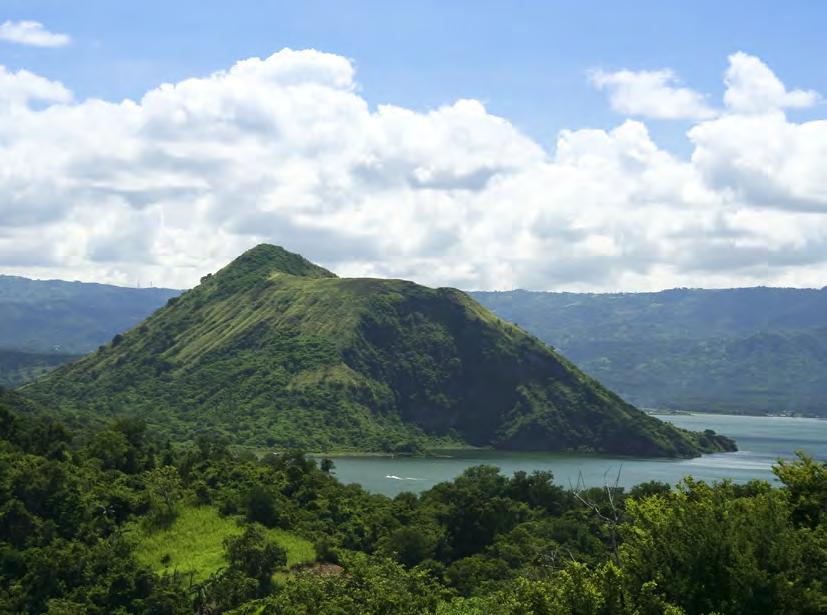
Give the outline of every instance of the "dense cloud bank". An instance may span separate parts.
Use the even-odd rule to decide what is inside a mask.
[[[372,109],[358,92],[352,63],[336,54],[285,49],[265,59],[250,58],[212,75],[159,86],[136,101],[75,100],[69,88],[29,72],[0,69],[0,269],[25,275],[185,287],[257,242],[275,242],[344,274],[406,277],[428,284],[480,289],[648,289],[675,286],[783,285],[824,286],[827,274],[827,121],[792,122],[784,110],[818,105],[818,93],[787,88],[760,59],[738,52],[729,58],[724,99],[719,104],[681,84],[672,71],[590,73],[589,78],[607,93],[612,108],[630,117],[690,119],[691,156],[684,160],[656,146],[641,119],[627,119],[612,130],[562,130],[551,153],[475,100],[463,100],[424,113],[386,104]]]

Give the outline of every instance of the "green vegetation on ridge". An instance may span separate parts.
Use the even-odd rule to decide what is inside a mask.
[[[653,293],[614,293],[476,292],[470,294],[499,316],[516,323],[554,347],[585,372],[636,406],[752,414],[787,412],[827,416],[827,381],[821,376],[827,369],[827,291],[789,288],[748,288],[721,290],[678,289]],[[104,344],[140,322],[180,291],[148,288],[138,289],[75,282],[39,281],[0,275],[0,386],[17,387]],[[315,266],[316,274],[333,275],[304,260],[282,263],[304,276]]]
[[[463,293],[453,289],[431,289],[400,280],[341,279],[300,257],[275,246],[262,245],[249,251],[216,274],[204,277],[200,286],[168,301],[168,305],[100,350],[50,374],[25,389],[29,395],[55,408],[70,424],[103,423],[116,416],[137,416],[178,440],[192,440],[200,430],[217,430],[239,444],[312,450],[415,451],[430,443],[460,443],[518,449],[591,451],[653,456],[689,456],[705,450],[732,450],[732,442],[710,433],[692,434],[645,415],[597,383],[539,341],[498,318]]]

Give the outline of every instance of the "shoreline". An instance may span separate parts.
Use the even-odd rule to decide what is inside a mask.
[[[332,459],[349,457],[356,458],[453,458],[453,455],[438,454],[442,451],[453,451],[457,452],[474,451],[496,451],[497,449],[490,447],[458,446],[451,447],[427,448],[424,454],[401,453],[366,451],[345,451],[323,452],[307,452],[306,456],[312,458],[328,458]]]
[[[304,454],[309,458],[319,460],[325,458],[334,459],[368,459],[373,458],[396,459],[461,459],[470,453],[495,454],[499,452],[520,453],[526,455],[559,455],[564,456],[575,455],[585,457],[602,457],[608,454],[591,451],[518,451],[488,447],[455,445],[427,448],[423,454],[349,450],[323,451],[309,451]],[[742,419],[772,418],[793,419],[811,419],[827,421],[827,417],[811,416],[733,414],[697,411],[645,411],[647,415],[658,417],[683,416],[730,417]],[[642,457],[630,455],[611,455],[612,458],[620,460],[647,460],[658,459],[669,460],[690,459],[712,454],[735,451],[719,451],[715,453],[701,453],[697,456],[687,457]],[[257,449],[255,454],[278,453],[281,451]]]
[[[643,410],[647,415],[654,416],[691,416],[695,415],[710,416],[721,416],[751,418],[778,418],[801,419],[806,419],[827,420],[827,416],[807,414],[762,414],[730,413],[703,411],[663,410]]]

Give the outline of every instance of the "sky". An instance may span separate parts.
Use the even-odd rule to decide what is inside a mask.
[[[827,6],[817,2],[568,3],[544,2],[134,2],[0,0],[0,274],[186,288],[258,242],[277,243],[343,275],[409,278],[432,286],[508,290],[638,291],[677,287],[827,286],[827,73],[820,58],[827,57]]]

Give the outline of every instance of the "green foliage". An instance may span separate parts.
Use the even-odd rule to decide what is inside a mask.
[[[250,602],[257,596],[259,585],[257,581],[237,570],[230,570],[217,573],[195,587],[196,596],[193,604],[197,613],[214,613],[219,614],[227,612],[234,607]]]
[[[107,428],[96,433],[87,441],[84,451],[90,458],[98,459],[104,469],[110,470],[115,469],[130,474],[153,469],[155,463],[156,455],[160,452],[158,443],[148,437],[146,424],[142,421],[128,418],[124,418],[116,421]]]
[[[518,578],[503,589],[491,593],[483,598],[454,600],[449,603],[441,605],[436,615],[486,615],[490,613],[501,615],[597,615],[629,612],[608,601],[604,592],[603,579],[581,564],[574,563],[547,580],[531,580],[524,577]]]
[[[0,395],[0,574],[0,612],[20,613],[65,612],[72,609],[92,615],[124,611],[146,613],[145,607],[154,590],[155,581],[149,571],[142,568],[133,557],[130,545],[117,530],[121,518],[140,511],[140,500],[128,486],[129,478],[125,475],[104,473],[94,464],[72,455],[66,445],[69,439],[65,430],[44,419],[31,418],[21,419],[18,413],[27,403],[16,395]]]
[[[689,613],[775,613],[782,604],[789,613],[815,613],[826,606],[824,591],[825,554],[822,534],[818,548],[811,542],[814,538],[811,532],[797,528],[791,521],[791,511],[785,493],[760,482],[745,488],[723,483],[712,486],[686,479],[675,492],[627,502],[628,521],[625,525],[620,559],[625,589],[635,600],[658,596],[668,603],[679,605]],[[815,559],[810,558],[818,551],[822,553]]]
[[[148,471],[143,478],[149,497],[151,509],[151,522],[157,525],[170,525],[177,514],[177,507],[181,498],[182,487],[177,468],[173,466],[161,466]]]
[[[278,568],[284,566],[287,562],[287,551],[275,542],[269,540],[263,527],[257,524],[251,524],[246,526],[241,534],[237,536],[228,536],[223,540],[230,571],[236,571],[256,580],[261,588],[268,587],[272,576]]]
[[[507,531],[528,518],[529,509],[527,504],[507,496],[508,486],[508,479],[501,475],[497,468],[489,466],[479,466],[468,469],[453,482],[439,484],[424,496],[426,500],[439,504],[441,521],[449,528],[447,543],[451,556],[456,559],[476,553],[489,544],[497,534]]]
[[[827,519],[827,465],[816,461],[806,455],[803,451],[798,451],[798,462],[791,463],[781,459],[773,469],[778,478],[786,485],[792,511],[792,518],[795,523],[813,529],[821,527]]]
[[[260,523],[268,527],[275,527],[279,525],[283,522],[279,514],[279,496],[273,489],[269,489],[263,485],[254,485],[246,495],[246,514],[248,521]]]
[[[434,558],[442,536],[436,526],[420,525],[416,526],[402,526],[388,533],[378,544],[378,550],[386,554],[407,567],[412,567],[424,561]]]
[[[550,473],[502,475],[496,468],[481,466],[421,494],[404,493],[392,499],[342,484],[297,451],[257,457],[230,449],[222,438],[203,436],[194,444],[170,450],[139,422],[119,422],[81,439],[37,414],[30,401],[14,393],[0,393],[0,613],[164,614],[207,613],[266,614],[495,614],[660,615],[823,613],[827,608],[827,532],[824,503],[827,498],[827,467],[803,454],[797,461],[778,463],[779,488],[764,482],[707,484],[687,479],[674,488],[651,482],[626,493],[622,488],[571,492],[556,486]],[[261,502],[275,504],[277,529],[244,522]],[[170,501],[178,513],[169,526],[161,529],[146,521]]]
[[[646,456],[690,456],[702,451],[733,449],[733,443],[723,438],[690,434],[641,413],[585,375],[542,343],[500,320],[464,294],[452,289],[430,289],[398,280],[342,279],[280,248],[264,245],[254,248],[98,352],[48,375],[25,390],[72,422],[96,421],[99,426],[114,417],[136,415],[177,441],[186,441],[202,430],[219,432],[234,442],[262,447],[324,451],[363,450],[419,455],[428,446],[450,443],[520,449],[594,451]]]
[[[281,588],[274,596],[237,611],[238,615],[258,614],[263,615],[381,615],[385,614],[404,615],[417,615],[434,612],[445,592],[444,588],[423,572],[406,570],[401,566],[388,560],[369,559],[363,555],[355,555],[344,561],[344,573],[323,575],[313,572],[301,574]]]

